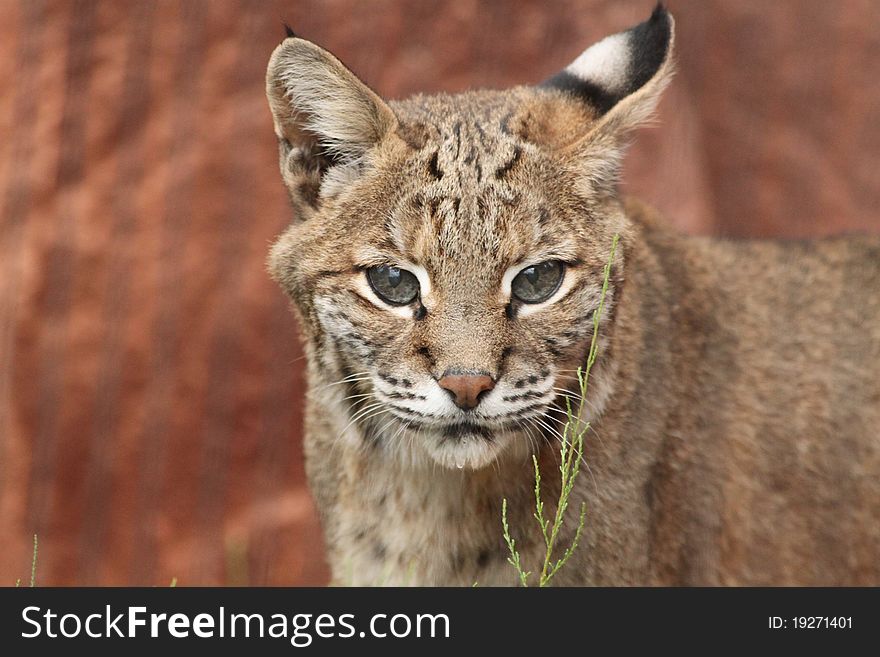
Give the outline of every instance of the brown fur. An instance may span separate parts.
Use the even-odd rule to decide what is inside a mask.
[[[322,517],[335,580],[342,583],[516,584],[500,529],[501,499],[509,500],[510,522],[528,570],[538,569],[542,546],[533,518],[532,452],[541,458],[548,504],[553,497],[563,390],[577,388],[571,372],[584,361],[612,235],[621,234],[587,406],[592,429],[572,511],[586,501],[587,521],[582,545],[555,581],[565,584],[880,584],[880,239],[841,238],[808,243],[738,242],[681,237],[666,230],[648,208],[617,195],[616,178],[624,134],[647,118],[671,72],[672,20],[656,11],[652,19],[625,36],[653,41],[620,57],[595,59],[623,64],[586,85],[587,102],[555,79],[549,86],[417,98],[385,104],[327,52],[299,38],[285,39],[270,61],[267,87],[280,142],[282,172],[299,218],[271,249],[270,270],[292,299],[306,339],[309,381],[306,450],[309,479]],[[535,310],[515,304],[504,291],[504,275],[537,254],[569,263],[560,297]],[[485,372],[497,381],[475,430],[461,414],[449,430],[437,380],[450,367]],[[430,281],[420,302],[404,308],[386,308],[370,296],[363,270],[382,263],[420,269]],[[570,70],[589,78],[596,70],[589,58]],[[504,417],[491,419],[485,408],[506,409]]]

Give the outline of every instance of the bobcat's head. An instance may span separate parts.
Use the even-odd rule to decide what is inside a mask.
[[[559,399],[584,361],[593,331],[592,314],[599,303],[603,269],[615,234],[628,231],[616,187],[625,133],[649,117],[670,74],[674,21],[660,6],[646,22],[594,44],[563,71],[539,85],[385,102],[326,50],[292,35],[275,50],[268,67],[267,90],[279,142],[281,169],[297,218],[275,244],[270,255],[270,272],[296,303],[310,347],[313,394],[333,394],[364,443],[413,458],[425,455],[446,466],[484,467],[512,444],[528,445],[528,436],[551,432],[561,418]],[[606,334],[613,319],[613,302],[623,274],[623,256],[618,254],[602,320]],[[610,371],[601,353],[589,406],[598,414]]]

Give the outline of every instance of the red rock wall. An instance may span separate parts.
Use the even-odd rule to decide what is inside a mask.
[[[318,530],[304,481],[301,453],[302,361],[294,324],[281,294],[263,273],[267,244],[289,220],[263,88],[265,64],[287,21],[300,33],[332,50],[386,96],[538,81],[565,65],[592,41],[647,17],[652,3],[560,0],[409,2],[403,0],[78,2],[1,0],[0,5],[0,537],[0,585],[29,574],[31,534],[40,534],[39,584],[165,584],[176,576],[181,584],[320,584],[327,580]],[[880,231],[880,84],[880,4],[874,1],[669,1],[677,20],[679,71],[660,109],[659,127],[643,131],[627,162],[627,187],[666,211],[671,222],[686,232],[738,236],[812,236],[848,230]]]

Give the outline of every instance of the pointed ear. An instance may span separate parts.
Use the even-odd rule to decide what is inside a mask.
[[[561,72],[544,82],[541,88],[554,89],[576,97],[587,104],[596,118],[596,122],[590,127],[590,132],[623,133],[635,127],[650,117],[671,75],[674,34],[673,16],[659,3],[650,18],[628,30],[608,37],[591,46]]]
[[[267,71],[267,95],[280,145],[282,174],[295,206],[306,213],[318,207],[321,199],[337,193],[341,187],[359,175],[365,154],[395,128],[397,122],[393,113],[386,103],[331,54],[310,42],[291,35],[281,43],[272,54]]]

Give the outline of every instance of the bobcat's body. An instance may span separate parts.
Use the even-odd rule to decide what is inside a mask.
[[[644,205],[618,200],[614,178],[619,158],[617,139],[647,115],[668,76],[673,22],[659,9],[649,22],[595,45],[545,88],[422,99],[387,106],[324,51],[295,37],[284,42],[270,64],[269,93],[281,142],[282,171],[301,218],[272,249],[271,270],[294,300],[306,337],[310,384],[306,428],[307,470],[325,531],[335,581],[358,584],[517,584],[501,529],[501,500],[507,498],[510,527],[527,570],[540,570],[544,548],[534,517],[533,452],[539,457],[547,506],[556,499],[560,395],[575,394],[571,372],[584,361],[612,234],[621,234],[584,418],[591,421],[582,468],[560,545],[570,543],[581,500],[588,511],[581,545],[553,581],[565,584],[880,584],[880,238],[841,238],[799,243],[717,240],[681,237],[665,229]],[[539,259],[567,263],[556,291],[536,303],[515,300],[512,284]],[[410,269],[418,279],[419,296],[407,304],[387,303],[364,277],[378,267]],[[450,372],[460,379],[492,381],[479,402],[453,405],[443,388]]]

